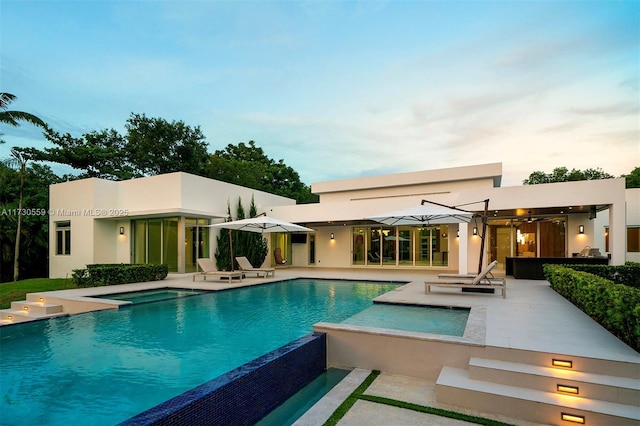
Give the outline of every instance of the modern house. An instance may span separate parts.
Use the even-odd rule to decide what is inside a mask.
[[[280,247],[288,266],[359,268],[414,268],[471,272],[477,269],[484,236],[484,263],[498,259],[499,267],[509,269],[512,259],[537,258],[572,258],[588,247],[597,249],[610,264],[622,264],[627,260],[639,260],[638,237],[640,230],[640,190],[625,190],[624,178],[511,187],[501,187],[502,163],[488,164],[314,183],[311,190],[320,196],[320,203],[298,205],[291,199],[184,173],[176,173],[117,182],[92,178],[52,185],[50,189],[50,277],[68,277],[73,270],[94,263],[168,263],[170,271],[184,273],[196,271],[196,258],[214,256],[217,232],[206,226],[226,220],[229,205],[234,218],[239,199],[247,212],[252,197],[259,213],[312,228],[315,232],[307,234],[269,234],[271,251]],[[469,223],[455,223],[420,227],[383,225],[366,218],[402,208],[420,205],[423,200],[469,210],[479,214]],[[271,252],[264,263],[276,266]],[[484,217],[487,233],[482,233]]]

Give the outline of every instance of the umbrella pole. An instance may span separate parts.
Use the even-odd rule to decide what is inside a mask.
[[[232,229],[228,229],[229,235],[230,252],[231,268],[232,273],[234,270],[233,247],[232,249]]]

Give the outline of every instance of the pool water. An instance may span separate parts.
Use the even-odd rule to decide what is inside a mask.
[[[398,284],[318,280],[296,280],[149,303],[135,304],[122,308],[9,326],[0,328],[0,369],[2,376],[0,383],[0,424],[64,425],[75,424],[113,425],[212,379],[311,332],[313,324],[320,321],[339,322],[371,306],[372,299],[395,288]]]
[[[255,424],[258,426],[286,426],[291,425],[342,380],[351,372],[348,370],[336,369],[330,368],[306,386],[291,397],[285,402]]]
[[[463,337],[470,310],[453,308],[424,306],[412,306],[376,303],[374,305],[346,319],[342,323],[353,325],[400,330]]]
[[[166,289],[159,289],[122,293],[110,294],[92,297],[113,300],[128,301],[135,304],[153,302],[197,295],[205,293],[204,291],[196,290],[164,288]]]

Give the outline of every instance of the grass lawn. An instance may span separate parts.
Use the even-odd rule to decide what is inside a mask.
[[[4,283],[0,284],[0,309],[5,309],[9,308],[12,301],[22,301],[26,299],[25,295],[29,293],[78,288],[73,283],[71,279],[63,279],[33,278],[35,279],[28,279],[15,282]]]

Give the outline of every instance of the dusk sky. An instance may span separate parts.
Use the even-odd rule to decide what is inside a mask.
[[[270,157],[294,168],[306,184],[329,180],[499,162],[503,162],[503,186],[518,185],[535,170],[550,172],[557,166],[580,169],[599,168],[618,177],[640,165],[640,1],[357,1],[303,2],[291,1],[0,1],[0,90],[19,97],[9,108],[38,115],[57,131],[78,137],[85,133],[112,128],[124,134],[124,124],[132,112],[201,127],[212,151],[252,139]],[[34,127],[24,123],[20,128],[1,127],[0,158],[7,158],[12,146],[51,146]]]

